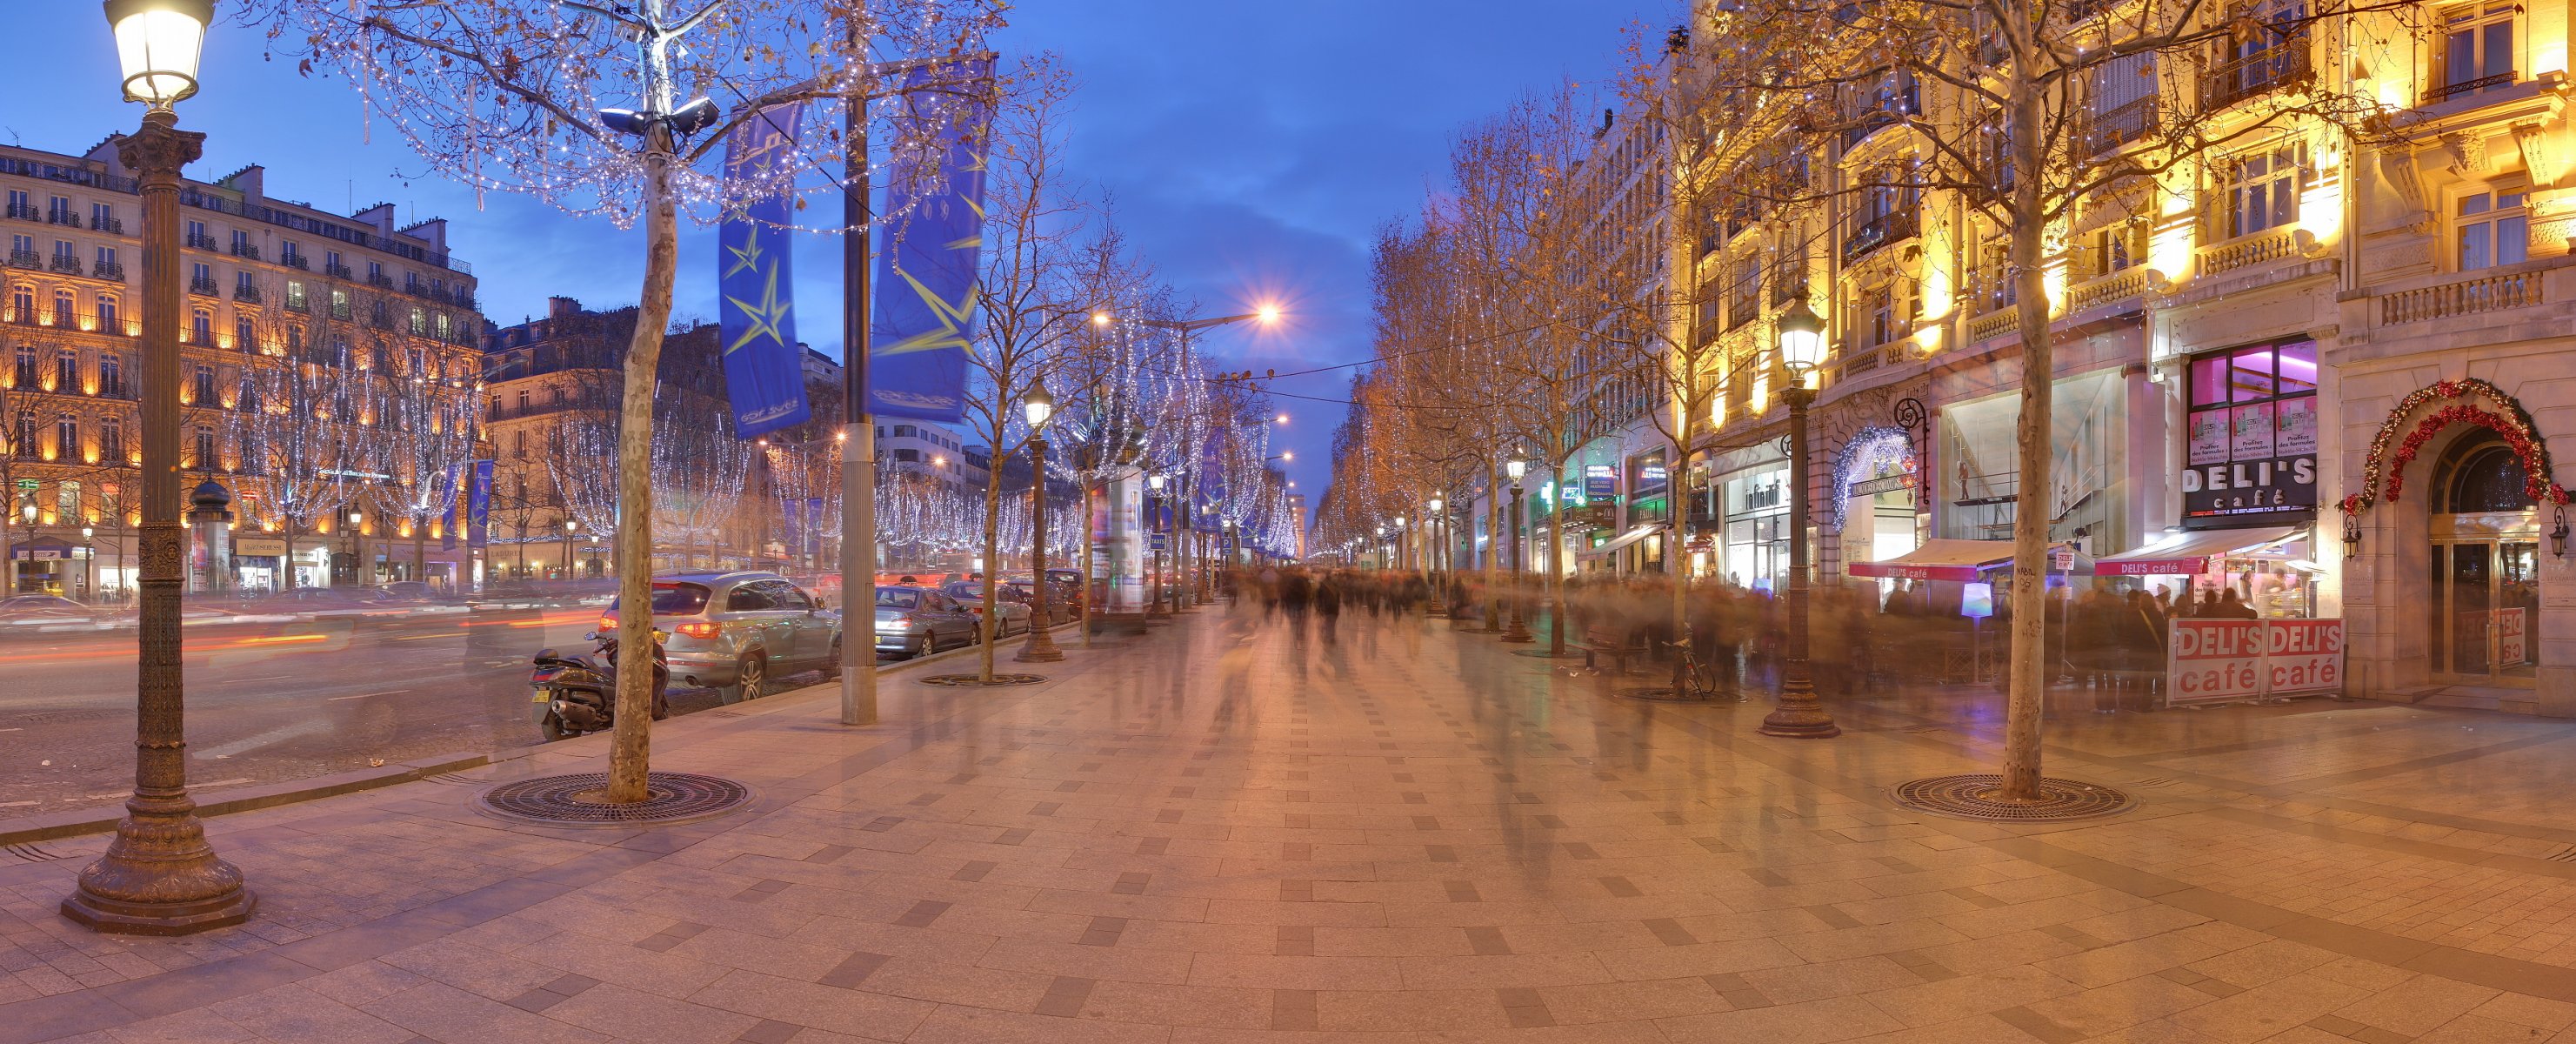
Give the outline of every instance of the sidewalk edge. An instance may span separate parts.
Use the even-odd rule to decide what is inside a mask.
[[[537,747],[522,747],[493,752],[438,755],[363,770],[224,791],[223,796],[202,800],[196,812],[203,817],[250,811],[391,786],[434,775],[523,758],[533,753]],[[114,830],[124,813],[121,804],[0,821],[0,845],[32,843]]]

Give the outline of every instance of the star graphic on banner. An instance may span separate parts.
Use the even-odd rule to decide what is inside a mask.
[[[780,299],[777,281],[777,267],[774,263],[767,268],[762,300],[756,304],[728,296],[728,301],[742,310],[749,321],[742,334],[723,350],[729,354],[764,336],[783,344],[786,339],[783,333],[783,323],[792,307],[791,303]]]
[[[728,277],[742,271],[757,269],[762,252],[757,227],[746,227],[743,245],[725,247],[726,251],[735,258],[722,275]]]

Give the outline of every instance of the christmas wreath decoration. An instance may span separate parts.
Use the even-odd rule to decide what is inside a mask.
[[[2537,432],[2533,420],[2517,401],[2484,379],[2443,380],[2407,395],[2391,412],[2374,439],[2366,458],[2361,490],[2344,497],[2340,507],[2349,516],[2359,516],[2382,497],[2383,476],[2386,501],[2400,501],[2404,488],[2404,469],[2436,434],[2455,424],[2473,424],[2496,432],[2523,464],[2527,477],[2526,493],[2533,501],[2562,505],[2569,503],[2569,492],[2554,480],[2545,442]],[[2422,406],[2441,400],[2462,400],[2432,412],[2399,437],[2409,415]],[[2495,411],[2481,407],[2478,399],[2502,408]]]

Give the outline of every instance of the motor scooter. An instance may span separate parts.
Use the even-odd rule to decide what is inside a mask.
[[[564,654],[550,647],[539,650],[532,659],[531,686],[532,711],[542,738],[548,742],[614,728],[618,642],[613,633],[592,632],[584,637],[598,644],[594,655]],[[652,682],[652,719],[658,721],[668,717],[667,693],[669,670],[663,643],[667,632],[653,631]]]

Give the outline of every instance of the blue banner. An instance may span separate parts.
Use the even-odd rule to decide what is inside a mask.
[[[808,555],[818,558],[822,554],[823,539],[824,500],[820,498],[810,498],[805,503],[806,530],[807,546],[805,550]]]
[[[939,169],[921,170],[922,156],[909,151],[896,154],[887,193],[893,243],[879,252],[868,364],[870,410],[876,414],[955,424],[964,418],[968,360],[980,298],[979,280],[992,70],[990,58],[973,58],[916,66],[899,87],[905,108],[898,135],[935,132],[937,144],[925,151]]]
[[[781,558],[793,558],[803,552],[805,519],[801,503],[792,500],[784,503],[782,515],[783,538],[781,542]]]
[[[441,550],[454,550],[457,545],[457,465],[451,465],[438,476],[433,489],[433,497],[444,506],[441,528]]]
[[[782,172],[795,170],[794,154],[803,105],[792,103],[766,107],[728,133],[723,173],[727,186],[768,185],[777,189],[729,210],[719,233],[720,332],[727,393],[735,418],[736,437],[748,440],[810,419],[792,313],[791,185],[782,181]]]
[[[490,460],[474,461],[468,499],[468,545],[474,548],[482,548],[488,544],[489,528],[489,514],[492,492],[495,462]]]

